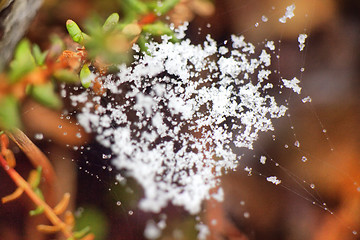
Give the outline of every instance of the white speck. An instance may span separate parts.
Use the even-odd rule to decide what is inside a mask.
[[[283,82],[285,87],[293,90],[295,93],[300,94],[301,92],[301,87],[297,86],[299,85],[297,84],[301,82],[295,77],[291,80],[282,79]]]
[[[286,23],[287,19],[290,19],[294,17],[295,16],[294,12],[295,8],[295,4],[293,4],[291,5],[286,7],[286,10],[285,15],[280,18],[279,17],[279,22],[284,23]]]
[[[353,235],[357,235],[357,231],[354,230],[352,231]]]
[[[221,188],[219,188],[217,193],[212,194],[212,198],[218,201],[219,202],[223,201],[224,199],[224,193],[223,188],[219,187]]]
[[[116,204],[118,206],[120,206],[122,204],[121,201],[117,201]]]
[[[360,192],[360,187],[359,188],[358,186],[357,191]]]
[[[244,169],[244,171],[248,172],[248,176],[251,176],[252,174],[252,168],[249,168],[247,165]]]
[[[303,162],[307,162],[308,161],[307,157],[303,156],[302,155],[301,161]]]
[[[304,103],[308,103],[312,102],[312,100],[310,96],[308,96],[302,99],[303,104]]]
[[[65,89],[61,89],[63,90],[60,90],[60,96],[63,98],[65,98],[67,93]]]
[[[258,27],[259,25],[259,23],[257,21],[255,24],[255,27]]]
[[[262,19],[263,22],[267,22],[268,20],[268,16],[267,18],[264,14],[261,19]]]
[[[301,50],[302,52],[305,46],[305,41],[307,37],[307,34],[299,34],[298,39],[300,52]]]
[[[128,213],[130,216],[133,215],[133,211],[131,210],[129,211],[128,212]]]
[[[34,138],[37,140],[42,140],[44,137],[42,133],[38,133],[34,135]]]
[[[135,44],[133,44],[132,49],[136,52],[140,52],[140,48],[139,45]]]
[[[327,130],[325,129],[322,130],[323,133],[327,133]]]
[[[294,146],[299,147],[300,147],[300,142],[298,140],[294,142]]]
[[[265,156],[261,156],[260,158],[260,162],[261,164],[265,164],[266,162],[266,157]]]
[[[245,201],[240,201],[240,205],[243,206],[245,205]]]
[[[202,240],[206,240],[208,235],[210,234],[210,230],[209,230],[208,226],[204,225],[206,224],[199,223],[198,224],[197,223],[195,227],[196,229],[197,231],[198,229],[198,234],[197,239]]]
[[[315,184],[310,184],[310,188],[315,189]]]
[[[149,220],[146,225],[144,233],[144,236],[148,239],[156,239],[160,237],[162,232],[161,230],[153,220]]]
[[[284,146],[286,149],[289,148],[289,147],[286,143]]]
[[[250,213],[248,212],[244,212],[244,218],[250,218]]]
[[[278,177],[274,176],[271,176],[266,178],[267,181],[272,183],[276,185],[279,185],[281,182],[282,181],[276,178]]]
[[[265,45],[265,47],[266,47],[273,51],[274,49],[275,51],[275,48],[274,41],[267,41]]]

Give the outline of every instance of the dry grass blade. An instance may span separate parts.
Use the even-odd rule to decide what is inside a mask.
[[[6,132],[6,133],[19,147],[27,156],[31,162],[35,167],[41,166],[43,171],[43,174],[48,184],[50,184],[54,183],[56,176],[55,172],[47,157],[44,154],[21,130],[17,129],[14,129],[16,130],[10,132]]]

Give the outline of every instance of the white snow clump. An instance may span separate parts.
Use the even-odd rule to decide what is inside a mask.
[[[305,47],[305,41],[307,37],[307,34],[299,34],[298,39],[300,52],[301,50],[302,52]]]
[[[279,22],[284,23],[286,23],[288,18],[289,19],[290,19],[294,17],[295,16],[294,12],[295,8],[295,4],[293,4],[291,5],[286,7],[286,10],[285,15],[280,18],[279,17]]]
[[[243,36],[232,36],[232,48],[227,50],[223,46],[219,47],[216,42],[208,36],[203,45],[193,45],[187,38],[178,43],[169,42],[169,37],[163,37],[162,43],[152,42],[148,43],[148,54],[137,54],[135,62],[130,66],[121,65],[119,73],[104,79],[104,87],[109,91],[102,97],[92,95],[91,91],[86,91],[79,96],[72,97],[74,106],[79,102],[78,121],[87,131],[96,133],[97,141],[112,151],[113,165],[124,172],[123,176],[136,179],[144,191],[144,196],[139,203],[140,209],[157,213],[170,202],[174,205],[183,207],[193,215],[200,211],[202,201],[211,198],[223,200],[223,189],[212,196],[209,191],[219,185],[219,177],[226,171],[237,168],[240,156],[234,153],[234,149],[241,148],[252,149],[254,142],[258,139],[259,133],[274,130],[272,120],[283,116],[288,108],[277,104],[275,97],[267,94],[267,89],[274,87],[268,80],[270,74],[271,54],[264,48],[257,52],[254,45],[246,42]],[[296,92],[301,93],[296,86],[298,82],[295,78],[291,81],[283,80],[286,87],[290,87]],[[156,237],[158,233],[153,226],[148,226],[147,234]],[[267,48],[274,49],[273,42],[266,42]],[[269,179],[278,185],[279,180]],[[88,99],[84,105],[84,96]]]

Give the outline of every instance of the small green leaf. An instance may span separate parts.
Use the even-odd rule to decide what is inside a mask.
[[[40,66],[44,65],[46,57],[48,53],[48,51],[42,52],[40,48],[37,44],[34,44],[32,50],[32,51],[36,64]]]
[[[119,14],[117,13],[112,13],[106,20],[103,26],[103,30],[106,32],[110,31],[110,30],[114,29],[114,28],[119,21]]]
[[[4,130],[11,130],[15,128],[20,128],[21,126],[20,114],[19,112],[18,101],[14,96],[10,95],[3,97],[0,100],[0,127]]]
[[[31,187],[34,189],[38,187],[41,181],[42,169],[41,165],[40,167],[39,165],[36,170],[36,177],[34,181],[34,182],[31,183]]]
[[[74,237],[77,239],[79,239],[83,237],[90,232],[90,228],[91,227],[87,226],[82,229],[82,230],[74,232]]]
[[[171,30],[169,26],[162,22],[158,21],[152,24],[147,24],[143,26],[143,32],[150,33],[150,34],[155,36],[168,35],[172,37],[172,40],[176,41],[177,40],[174,34],[173,30]]]
[[[75,72],[65,69],[61,69],[56,71],[55,71],[53,75],[56,80],[61,82],[68,83],[75,83],[79,82],[79,76]]]
[[[76,238],[78,238],[77,236],[82,234],[85,235],[88,233],[88,229],[90,228],[92,233],[96,236],[94,240],[103,240],[107,239],[108,232],[109,228],[109,222],[107,217],[102,211],[97,208],[91,206],[87,207],[85,206],[83,211],[80,217],[76,219],[76,225],[75,230],[82,229],[76,233]]]
[[[144,14],[148,13],[149,10],[147,6],[144,2],[137,0],[123,0],[122,2],[124,6],[125,9],[130,9],[138,14],[144,15]]]
[[[30,43],[27,39],[23,39],[17,46],[15,50],[14,57],[13,61],[10,64],[10,68],[9,75],[11,83],[14,83],[18,81],[22,77],[33,70],[36,66],[35,61],[32,55],[31,50]]]
[[[34,85],[30,86],[27,93],[37,101],[45,106],[49,107],[50,108],[57,109],[61,108],[62,104],[62,103],[59,97],[54,91],[54,87],[52,82],[48,82],[48,83],[40,85]]]
[[[33,188],[34,192],[40,199],[44,200],[44,197],[42,191],[38,188]]]
[[[42,214],[44,211],[44,207],[42,206],[38,206],[36,209],[29,211],[29,215],[32,216],[36,216]]]
[[[90,87],[91,83],[91,72],[87,64],[84,64],[80,72],[80,80],[83,87],[88,88]]]
[[[176,4],[178,4],[179,0],[164,0],[166,1],[158,2],[157,7],[154,8],[155,13],[162,15],[166,14],[168,12],[175,7]]]
[[[138,46],[139,44],[140,50],[144,53],[149,54],[148,49],[149,48],[145,45],[148,43],[146,39],[143,35],[144,34],[141,34],[138,39],[137,42]]]
[[[44,211],[44,207],[42,206],[38,206],[36,209],[32,210],[29,212],[30,216],[33,216],[42,214]],[[40,189],[36,187],[37,188],[33,188],[33,189],[35,193],[40,199],[44,200],[44,197],[41,190]],[[39,168],[36,170],[39,171]]]
[[[67,20],[66,25],[66,27],[68,31],[70,36],[73,40],[74,41],[80,44],[83,44],[84,38],[83,34],[81,30],[77,24],[73,21],[71,20]]]

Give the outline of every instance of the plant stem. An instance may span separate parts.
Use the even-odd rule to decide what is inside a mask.
[[[69,226],[65,223],[55,214],[53,210],[48,204],[38,197],[32,189],[30,185],[12,168],[8,165],[5,159],[0,155],[0,163],[4,169],[12,179],[19,188],[24,189],[25,192],[34,203],[38,206],[39,206],[43,207],[44,211],[45,214],[52,224],[59,227],[66,238],[72,238],[73,234]]]

